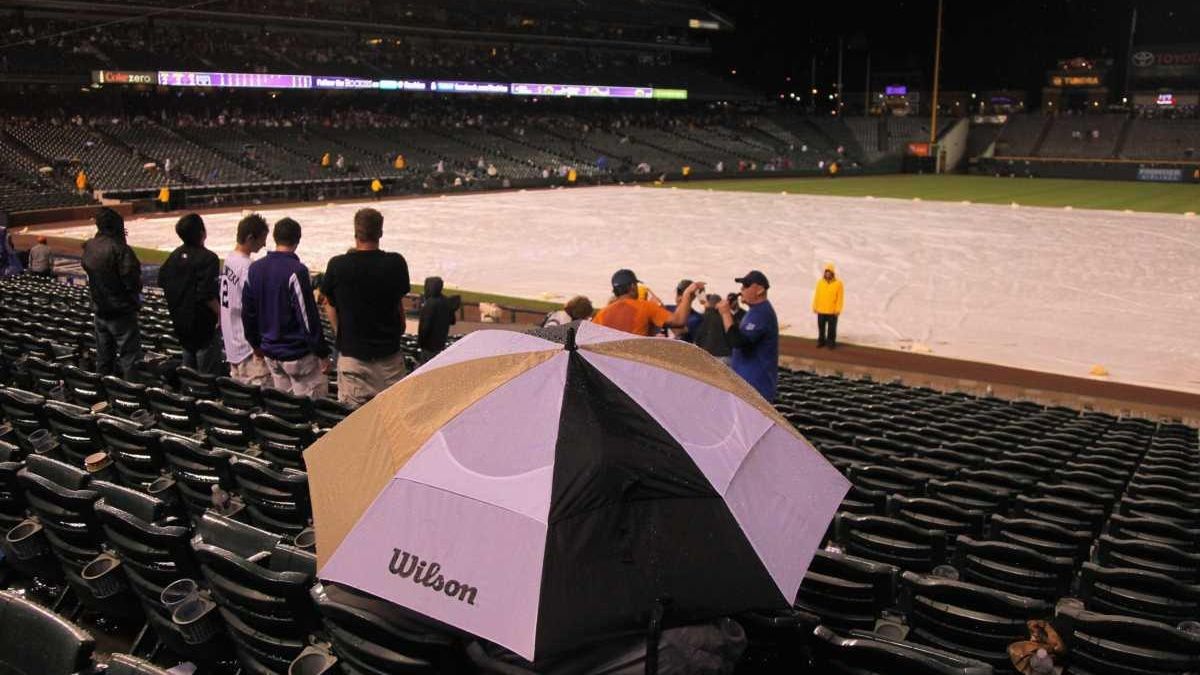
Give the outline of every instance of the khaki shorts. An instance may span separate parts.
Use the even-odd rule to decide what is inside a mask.
[[[269,358],[265,360],[273,382],[273,388],[295,395],[315,399],[327,397],[329,389],[329,382],[325,374],[321,369],[321,360],[314,355],[310,354],[293,361],[279,361]]]
[[[238,364],[230,364],[230,377],[239,383],[250,386],[271,386],[272,378],[265,361],[262,357],[251,355]]]
[[[402,379],[406,374],[406,369],[403,351],[398,351],[395,355],[372,361],[366,361],[343,355],[338,357],[338,398],[340,402],[356,407],[363,405],[376,395]]]

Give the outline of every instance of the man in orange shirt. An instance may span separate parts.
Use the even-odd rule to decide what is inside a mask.
[[[680,328],[685,327],[694,298],[706,285],[702,282],[694,282],[685,289],[674,312],[669,311],[655,298],[643,300],[638,298],[638,280],[632,270],[622,269],[613,274],[612,281],[614,300],[596,315],[593,322],[618,330],[644,336],[653,336],[663,328]]]

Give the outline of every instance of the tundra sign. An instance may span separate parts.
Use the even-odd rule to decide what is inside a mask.
[[[1130,57],[1130,63],[1133,77],[1139,88],[1164,86],[1179,87],[1200,87],[1200,45],[1174,45],[1172,46],[1151,46],[1135,48]]]

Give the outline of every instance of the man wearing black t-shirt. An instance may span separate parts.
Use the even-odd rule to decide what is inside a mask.
[[[222,357],[220,336],[217,330],[219,313],[219,287],[220,261],[216,254],[205,248],[206,228],[199,214],[187,213],[177,221],[176,231],[183,244],[173,251],[160,268],[158,278],[159,285],[164,291],[175,334],[183,349],[182,364],[206,374],[221,374]]]
[[[356,247],[352,251],[329,260],[321,291],[327,301],[326,311],[335,330],[338,353],[338,397],[341,402],[358,406],[401,379],[406,372],[400,341],[405,331],[405,319],[402,301],[411,288],[406,260],[402,255],[378,249],[383,227],[383,216],[377,209],[363,208],[354,215]]]

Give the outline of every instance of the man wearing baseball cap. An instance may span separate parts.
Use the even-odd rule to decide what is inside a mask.
[[[694,342],[694,336],[702,321],[703,315],[689,306],[687,322],[684,328],[677,330],[671,332],[675,338],[691,343]],[[687,288],[691,286],[693,280],[687,279],[683,279],[676,285],[676,295],[675,304],[664,305],[665,309],[673,313],[683,301],[683,295]]]
[[[731,367],[767,400],[773,402],[776,396],[778,376],[778,355],[779,329],[776,314],[767,296],[770,283],[761,271],[754,270],[735,280],[741,287],[740,299],[747,305],[748,309],[740,323],[734,321],[732,310],[727,299],[717,305],[726,331],[727,340],[732,349]]]
[[[634,272],[628,269],[622,269],[614,273],[611,280],[615,299],[597,314],[593,321],[610,328],[644,336],[653,336],[663,328],[681,328],[686,325],[694,298],[704,287],[704,282],[692,282],[681,294],[679,303],[673,312],[665,308],[651,292],[646,299],[638,299],[639,282]]]

